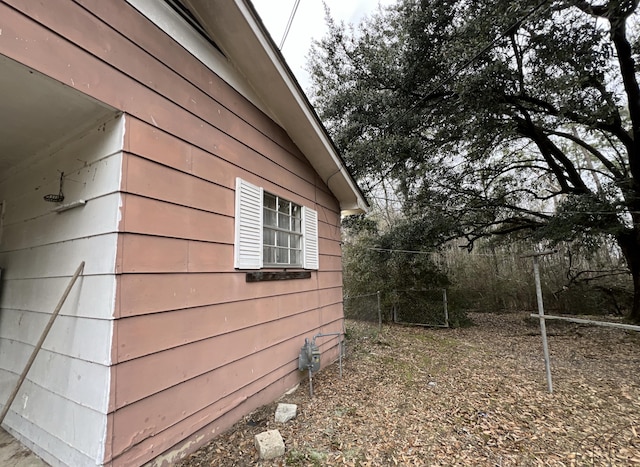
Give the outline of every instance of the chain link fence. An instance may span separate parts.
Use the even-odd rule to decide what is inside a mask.
[[[345,318],[378,324],[382,322],[380,295],[380,292],[374,292],[372,293],[354,296],[345,296],[343,302]]]
[[[436,327],[449,327],[449,317],[447,293],[446,289],[425,289],[423,290],[397,290],[386,293],[377,292],[349,297],[345,296],[343,301],[345,318],[380,326],[384,322],[392,322],[400,324],[405,324]]]
[[[393,323],[437,327],[449,327],[449,323],[447,293],[446,289],[428,289],[424,290],[410,290],[396,291],[392,292],[393,312]]]

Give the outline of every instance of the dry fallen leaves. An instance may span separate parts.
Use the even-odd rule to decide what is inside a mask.
[[[336,366],[325,368],[314,377],[314,397],[310,399],[305,379],[299,390],[282,401],[298,404],[298,418],[285,424],[274,423],[275,403],[257,410],[182,462],[183,467],[255,465],[259,466],[310,465],[379,466],[403,465],[522,466],[640,465],[640,335],[633,332],[558,322],[547,322],[555,393],[547,394],[538,323],[528,318],[528,313],[511,314],[471,314],[475,327],[460,329],[434,329],[388,326],[379,335],[365,323],[347,322],[349,337],[343,379],[338,378]],[[283,458],[267,462],[259,460],[252,441],[255,434],[275,427],[280,430],[288,450]]]

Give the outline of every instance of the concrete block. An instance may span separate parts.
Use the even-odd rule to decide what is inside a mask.
[[[259,454],[260,459],[268,460],[283,456],[285,452],[284,440],[278,430],[271,430],[255,435],[255,444]]]
[[[277,422],[284,423],[295,418],[297,413],[297,404],[279,403],[276,410],[275,415],[275,421]]]

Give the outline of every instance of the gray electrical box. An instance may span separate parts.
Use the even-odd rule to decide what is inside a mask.
[[[307,370],[311,370],[312,373],[317,372],[320,368],[320,352],[318,346],[313,343],[307,339],[305,339],[305,343],[302,347],[299,356],[299,370],[302,371]]]

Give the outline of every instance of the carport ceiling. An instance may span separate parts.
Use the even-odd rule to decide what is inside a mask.
[[[44,151],[48,147],[86,129],[89,123],[94,123],[115,111],[101,104],[76,90],[26,67],[0,54],[0,180],[4,179],[12,167],[21,166],[33,156]]]

